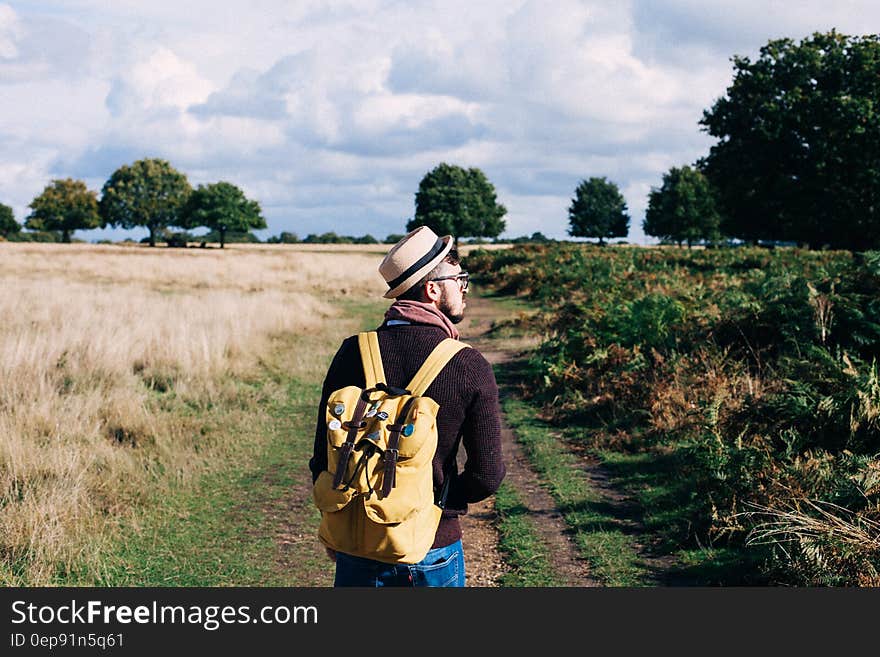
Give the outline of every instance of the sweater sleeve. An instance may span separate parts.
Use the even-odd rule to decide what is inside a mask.
[[[498,387],[491,364],[481,355],[477,353],[472,363],[472,379],[476,384],[469,403],[462,428],[462,444],[466,453],[466,457],[463,470],[450,485],[450,497],[468,503],[480,502],[496,492],[506,473],[502,454],[499,397]]]
[[[351,380],[355,370],[350,366],[354,359],[360,359],[356,336],[355,339],[348,338],[341,344],[330,365],[322,387],[321,399],[318,405],[313,450],[313,454],[309,461],[309,466],[314,484],[321,472],[327,469],[327,439],[325,417],[325,410],[328,398],[333,391],[345,386],[354,384],[363,385],[363,380],[359,383]]]

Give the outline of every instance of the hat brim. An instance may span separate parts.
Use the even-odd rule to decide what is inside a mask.
[[[393,288],[388,290],[382,297],[390,299],[396,298],[408,290],[417,283],[444,259],[451,249],[453,245],[453,240],[451,235],[447,235],[440,238],[444,241],[444,245],[437,255],[402,282]]]

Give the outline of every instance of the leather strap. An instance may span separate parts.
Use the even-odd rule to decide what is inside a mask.
[[[355,445],[355,439],[359,430],[365,426],[363,419],[367,404],[363,398],[359,398],[350,421],[343,424],[348,432],[345,441],[340,448],[339,458],[333,482],[333,489],[339,488],[343,481],[344,476],[353,449]]]
[[[387,497],[396,483],[396,465],[398,460],[400,437],[403,430],[406,425],[405,420],[409,413],[410,409],[416,398],[411,396],[405,403],[396,419],[396,423],[388,425],[389,435],[387,446],[384,453],[384,465],[383,482],[381,492],[383,497]]]

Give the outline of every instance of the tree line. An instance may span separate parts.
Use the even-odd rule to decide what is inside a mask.
[[[186,176],[163,159],[147,158],[117,168],[103,186],[100,197],[82,181],[69,178],[52,180],[28,206],[31,211],[25,220],[24,227],[39,233],[59,233],[63,242],[70,242],[74,231],[110,226],[128,229],[143,227],[149,231],[148,243],[153,247],[169,226],[187,229],[206,227],[216,234],[222,248],[225,244],[227,234],[265,228],[266,224],[259,202],[248,198],[238,186],[226,181],[199,185],[193,190]],[[0,203],[0,235],[8,237],[21,230],[10,207]]]
[[[736,239],[755,243],[766,241],[855,250],[880,247],[880,81],[880,35],[848,36],[833,31],[815,34],[797,43],[790,39],[770,40],[756,59],[733,56],[734,77],[724,96],[703,112],[699,128],[718,140],[704,157],[664,172],[660,186],[651,188],[642,227],[646,234],[681,245]],[[79,180],[54,180],[31,204],[25,226],[33,230],[59,231],[66,242],[74,230],[110,226],[148,228],[150,245],[170,225],[186,229],[206,225],[224,243],[227,234],[266,227],[259,205],[231,183],[220,182],[191,189],[185,177],[163,160],[145,159],[119,168],[104,185],[100,199]],[[494,186],[480,169],[441,163],[422,178],[415,196],[415,212],[405,230],[423,225],[458,238],[497,238],[505,229],[506,208],[498,202]],[[568,210],[568,235],[599,240],[627,237],[631,221],[625,201],[617,185],[604,176],[593,176],[579,182]],[[19,230],[10,207],[0,204],[0,236]],[[374,240],[369,234],[360,239],[327,233],[302,240],[320,242]],[[270,241],[300,241],[292,233],[283,233]]]

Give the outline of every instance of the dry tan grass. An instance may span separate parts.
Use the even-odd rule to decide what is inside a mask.
[[[841,578],[849,577],[861,586],[880,586],[880,573],[877,568],[877,557],[880,552],[880,522],[863,513],[858,513],[833,503],[817,500],[795,498],[784,502],[778,507],[748,504],[753,510],[738,515],[756,520],[747,538],[747,544],[772,545],[781,551],[807,580],[819,573],[829,572]],[[812,585],[823,585],[821,581],[807,581]]]
[[[246,375],[270,348],[272,336],[290,332],[320,332],[322,324],[339,312],[331,302],[340,297],[377,297],[384,288],[374,254],[309,252],[281,249],[152,249],[114,246],[5,244],[0,244],[0,460],[0,583],[36,585],[52,582],[69,564],[96,561],[116,522],[173,481],[185,480],[228,447],[205,427],[201,410],[244,403],[235,379]],[[303,368],[315,365],[304,357]]]
[[[225,289],[249,292],[275,290],[333,295],[380,295],[387,288],[378,273],[379,252],[323,249],[310,251],[283,245],[259,245],[256,249],[235,244],[225,249],[174,249],[131,246],[4,243],[0,249],[0,278],[11,276],[38,279],[54,276],[96,284],[138,284],[152,289],[175,292],[209,289]],[[340,258],[347,255],[341,268]]]

